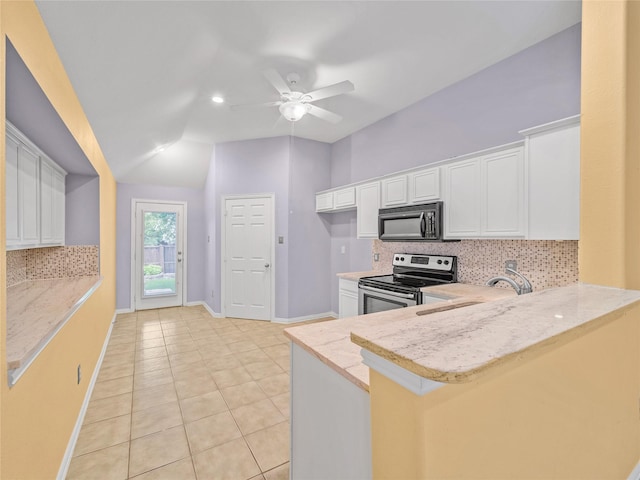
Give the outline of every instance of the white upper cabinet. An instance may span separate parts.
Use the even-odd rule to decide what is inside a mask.
[[[21,224],[19,210],[19,169],[18,161],[19,149],[19,143],[12,137],[7,134],[6,141],[6,160],[5,164],[6,180],[6,186],[5,190],[6,200],[6,241],[7,247],[19,244],[21,240]]]
[[[316,194],[316,212],[330,211],[333,209],[334,193],[332,192],[322,193]]]
[[[380,182],[373,182],[356,187],[357,199],[357,238],[378,238],[378,214],[380,206]]]
[[[526,221],[524,206],[525,197],[524,192],[525,185],[524,168],[524,153],[522,147],[486,156],[481,159],[481,184],[482,214],[481,235],[491,237],[524,237]]]
[[[6,250],[56,245],[64,245],[65,199],[65,172],[45,155],[11,124],[7,122],[6,147]]]
[[[527,136],[526,145],[528,160],[528,238],[535,240],[579,240],[580,194],[580,133],[579,116],[577,116],[519,132]]]
[[[41,204],[41,244],[46,245],[64,245],[65,207],[65,177],[64,172],[60,170],[58,166],[50,160],[42,157],[40,166],[41,188],[40,192]]]
[[[27,246],[37,246],[40,240],[39,211],[39,158],[37,154],[21,142],[19,138],[7,132],[6,140],[6,248],[10,250]]]
[[[526,222],[524,204],[525,200],[524,157],[522,147],[517,147],[461,161],[444,166],[445,186],[445,199],[444,203],[445,213],[445,238],[524,238]]]
[[[409,202],[415,204],[424,203],[440,200],[440,168],[435,167],[408,174],[408,184]]]
[[[408,201],[407,175],[400,175],[395,177],[383,179],[381,183],[382,189],[382,206],[386,208],[406,205]]]
[[[316,196],[316,212],[330,212],[356,208],[356,187],[346,187],[341,189],[327,192],[317,193]]]
[[[348,187],[341,189],[334,192],[334,209],[338,210],[350,208],[354,208],[356,205],[356,200],[355,187]]]
[[[580,190],[580,130],[579,115],[520,131],[526,140],[466,155],[462,158],[444,160],[436,166],[418,168],[342,188],[316,194],[317,211],[339,211],[353,206],[354,190],[357,207],[358,238],[378,238],[377,221],[378,209],[444,200],[444,239],[505,238],[543,240],[579,240]]]
[[[476,158],[444,166],[444,190],[445,194],[444,205],[444,238],[453,238],[476,237],[480,235],[480,225],[481,221],[480,212],[480,164]]]

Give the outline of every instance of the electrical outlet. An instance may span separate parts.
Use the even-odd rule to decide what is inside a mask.
[[[507,260],[505,263],[505,269],[517,270],[517,262],[514,260]]]
[[[79,365],[78,363],[77,370],[77,384],[80,384],[82,376],[81,367],[80,363]]]
[[[379,260],[379,253],[374,253],[373,258],[374,262],[378,262]]]

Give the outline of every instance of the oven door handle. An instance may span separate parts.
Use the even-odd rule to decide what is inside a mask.
[[[360,289],[373,292],[387,295],[391,295],[407,299],[414,299],[416,295],[412,294],[405,294],[386,290],[367,286],[359,286]]]

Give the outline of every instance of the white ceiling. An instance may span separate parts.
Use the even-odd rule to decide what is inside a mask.
[[[297,136],[332,143],[548,37],[581,21],[580,1],[294,1],[122,1],[71,1],[37,0],[37,5],[117,181],[193,187],[203,187],[214,143],[292,134]],[[268,68],[275,68],[284,76],[293,71],[300,75],[302,90],[309,91],[345,80],[355,83],[355,92],[319,101],[317,105],[344,116],[337,126],[308,115],[295,124],[279,119],[278,107],[233,111],[228,105],[277,101],[279,95],[261,73]],[[224,96],[226,103],[218,106],[209,100],[214,93]]]

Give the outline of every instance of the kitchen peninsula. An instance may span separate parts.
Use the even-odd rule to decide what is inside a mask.
[[[332,382],[347,415],[340,422],[349,426],[359,414],[358,435],[348,439],[360,449],[343,478],[354,478],[358,475],[380,478],[474,478],[514,478],[524,471],[543,477],[572,476],[579,467],[597,476],[596,453],[609,440],[588,434],[592,422],[612,422],[620,428],[636,429],[638,399],[609,395],[608,383],[623,381],[616,371],[636,356],[637,328],[629,313],[640,308],[640,292],[579,284],[428,315],[417,315],[439,304],[425,305],[286,330],[292,341],[292,433],[300,437],[297,424],[307,422],[295,402],[306,400],[295,382],[317,394],[330,391]],[[314,462],[313,469],[328,467],[335,476],[342,459],[309,459],[302,446],[293,441],[292,472],[304,471],[307,462]],[[321,374],[310,358],[331,366],[345,378],[357,377],[359,388],[349,391],[349,387]],[[350,347],[341,355],[336,342],[348,330],[369,367],[368,377]],[[315,437],[326,435],[337,444],[339,433],[327,427]],[[371,438],[371,465],[367,465],[367,440]],[[316,372],[305,378],[300,369],[310,367]],[[455,301],[468,305],[469,297],[459,296]],[[331,398],[322,399],[329,410],[333,407]],[[350,406],[344,401],[350,397],[358,397]],[[365,377],[370,397],[363,389]],[[591,451],[593,459],[582,458]],[[575,466],[578,456],[583,467]],[[337,368],[342,361],[344,372]],[[360,464],[356,473],[353,464]]]

